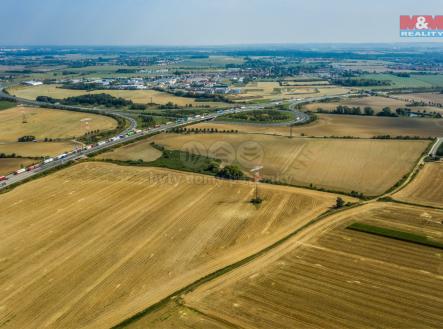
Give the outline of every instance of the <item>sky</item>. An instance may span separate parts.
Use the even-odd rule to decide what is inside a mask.
[[[227,45],[288,43],[387,43],[403,41],[422,41],[418,39],[405,39],[399,37],[399,15],[416,14],[443,15],[443,0],[428,0],[424,1],[410,0],[273,0],[74,0],[0,0],[0,45],[186,45]],[[425,39],[428,42],[443,40]]]

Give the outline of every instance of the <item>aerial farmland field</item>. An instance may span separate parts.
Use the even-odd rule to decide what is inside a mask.
[[[190,134],[184,135],[164,134],[151,138],[157,143],[171,149],[187,149],[191,152],[198,151],[199,154],[239,164],[246,172],[258,165],[264,166],[262,174],[265,178],[294,185],[311,186],[328,190],[349,192],[355,191],[369,195],[379,195],[390,188],[414,167],[416,163],[430,142],[426,141],[364,140],[321,139],[295,138],[291,139],[286,137],[249,134]],[[257,157],[251,155],[251,161],[247,161],[247,154],[242,153],[246,146],[256,147]]]
[[[36,157],[53,156],[61,154],[67,151],[70,151],[81,145],[81,144],[70,141],[65,141],[63,142],[33,142],[21,143],[17,142],[5,143],[0,143],[0,153],[4,153],[8,155],[13,154],[24,157]]]
[[[294,86],[282,86],[277,82],[252,82],[241,89],[242,93],[237,95],[231,96],[229,97],[234,101],[243,101],[266,100],[268,101],[277,100],[315,97],[346,94],[350,89],[336,86],[319,86],[315,85],[311,86],[310,85]]]
[[[304,106],[307,110],[315,111],[319,108],[329,111],[335,110],[338,105],[353,107],[359,107],[363,110],[364,107],[368,106],[373,108],[375,112],[379,112],[385,107],[390,107],[394,112],[396,108],[402,107],[406,107],[407,102],[399,100],[386,97],[374,96],[370,96],[368,97],[357,97],[347,98],[336,102],[316,103],[308,104]]]
[[[388,223],[397,229],[430,235],[439,241],[443,241],[443,227],[439,223],[443,218],[443,212],[417,207],[387,204],[372,204],[341,214],[334,215],[317,223],[266,255],[209,283],[203,285],[183,297],[183,302],[174,310],[172,306],[165,310],[169,316],[163,318],[164,329],[170,324],[180,327],[191,322],[216,321],[219,328],[248,327],[259,328],[368,328],[374,326],[388,328],[437,328],[443,322],[442,302],[443,291],[442,278],[443,271],[441,250],[412,243],[350,230],[345,227],[356,221],[381,225]],[[142,328],[154,323],[161,325],[159,317],[151,318],[149,314],[132,324],[128,328]]]
[[[428,205],[443,208],[443,162],[436,162],[434,163],[427,163],[414,180],[404,189],[395,194],[394,197],[399,200],[408,202]]]
[[[114,150],[100,154],[95,157],[98,159],[111,160],[126,161],[131,160],[133,161],[142,160],[145,162],[150,162],[155,160],[159,158],[162,154],[162,152],[156,149],[146,140],[143,140],[138,142],[123,146]]]
[[[43,327],[76,328],[80,327],[109,328],[202,277],[255,253],[292,232],[327,210],[335,203],[337,195],[286,187],[259,185],[264,202],[258,207],[251,204],[250,200],[254,194],[254,186],[247,182],[234,182],[215,180],[211,177],[150,168],[126,167],[100,163],[83,163],[26,184],[0,196],[0,220],[2,227],[0,234],[0,322],[4,328],[39,328]]]
[[[402,94],[392,95],[395,96],[395,97],[409,101],[413,101],[429,103],[438,103],[443,104],[443,94],[441,93],[405,93],[407,94]]]
[[[39,96],[47,96],[60,99],[88,94],[98,94],[105,93],[115,97],[119,97],[133,101],[134,103],[147,104],[152,102],[156,104],[164,104],[171,102],[180,106],[191,104],[196,107],[206,105],[214,107],[226,105],[226,104],[214,102],[196,102],[196,100],[192,98],[180,97],[164,92],[152,90],[100,90],[90,91],[63,89],[56,85],[39,85],[41,86],[29,87],[21,86],[9,89],[10,93],[19,97],[27,99],[34,100]]]
[[[111,130],[117,128],[117,122],[113,119],[109,117],[86,113],[29,107],[20,106],[8,110],[0,111],[0,142],[16,142],[18,138],[26,135],[30,135],[34,136],[38,139],[50,138],[54,139],[59,138],[66,138],[79,137],[92,130]]]
[[[425,75],[415,74],[408,77],[400,77],[395,75],[389,74],[364,74],[358,78],[367,79],[373,79],[383,81],[388,81],[392,84],[384,86],[379,86],[363,87],[363,89],[390,89],[413,88],[422,88],[443,87],[443,74],[429,75]]]
[[[431,137],[438,137],[442,135],[443,127],[443,119],[402,118],[371,117],[350,115],[318,114],[318,120],[307,125],[292,127],[293,136],[301,136],[299,135],[318,137],[340,137],[349,136],[365,138],[371,138],[375,136],[387,135],[394,136],[419,136],[424,138]],[[207,122],[194,125],[195,128],[207,129],[216,128],[220,131],[223,130],[235,130],[246,133],[257,133],[286,136],[290,136],[290,128],[286,126],[279,126],[229,123],[215,122]]]

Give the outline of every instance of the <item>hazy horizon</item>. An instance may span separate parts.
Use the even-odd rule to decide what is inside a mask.
[[[66,0],[4,0],[0,17],[0,44],[12,46],[19,45],[42,45],[63,46],[67,45],[100,46],[216,46],[326,44],[409,43],[413,42],[440,43],[443,38],[427,39],[399,38],[399,15],[427,14],[434,15],[442,14],[440,1],[432,0],[419,4],[415,1],[405,0],[398,4],[379,0],[368,2],[358,2],[350,0],[338,0],[326,2],[319,0],[308,1],[292,0],[251,0],[247,2],[236,0],[170,0],[166,1],[154,0],[128,0],[124,2],[112,0],[80,0],[73,2]]]

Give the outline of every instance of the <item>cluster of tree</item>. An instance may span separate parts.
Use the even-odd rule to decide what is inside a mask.
[[[344,207],[348,207],[352,205],[352,203],[350,202],[344,202],[346,201],[342,198],[340,197],[339,196],[336,200],[335,208],[338,209],[340,209]],[[360,195],[356,192],[354,192],[358,194],[356,195]],[[361,193],[362,197],[364,196]]]
[[[254,110],[249,112],[237,113],[226,116],[227,119],[231,119],[245,121],[266,122],[285,121],[291,119],[291,115],[289,112],[285,112],[277,110],[267,109],[269,110]]]
[[[0,158],[19,158],[22,156],[18,156],[14,153],[10,154],[3,153],[0,153]]]
[[[76,104],[85,105],[103,105],[107,107],[123,107],[132,105],[134,103],[130,100],[127,100],[123,98],[119,97],[114,97],[108,94],[103,93],[101,94],[91,94],[65,98],[61,103],[68,105],[78,105]]]
[[[363,110],[359,107],[351,107],[340,105],[338,106],[337,106],[335,110],[331,111],[324,110],[323,108],[318,108],[317,111],[319,113],[343,114],[350,115],[360,115],[373,116],[375,112],[371,107],[365,107]]]
[[[138,72],[140,70],[136,69],[120,69],[116,70],[116,73],[119,74],[133,74]]]
[[[100,133],[100,130],[98,129],[94,130],[91,130],[85,133],[84,136],[94,135]]]
[[[347,78],[345,79],[337,79],[333,80],[333,83],[339,85],[350,87],[356,87],[375,86],[390,86],[391,82],[386,80],[366,79],[360,78],[362,79],[353,79]]]
[[[332,111],[328,111],[322,108],[318,108],[316,112],[320,113],[340,114],[347,115],[357,115],[372,116],[376,113],[372,107],[364,107],[363,110],[359,107],[352,107],[340,105],[335,108],[337,109]],[[412,111],[408,108],[397,108],[394,113],[390,107],[386,107],[376,114],[377,116],[386,117],[411,116]],[[441,113],[434,113],[429,115],[437,118],[441,117]],[[415,113],[419,116],[420,114]]]
[[[165,104],[160,106],[159,108],[162,109],[180,109],[180,107],[176,104],[172,102],[169,102]]]
[[[146,128],[150,127],[155,126],[156,122],[154,117],[149,115],[141,114],[143,115],[139,115],[139,117],[142,123],[142,127],[145,128]]]
[[[384,107],[386,108],[383,108],[381,112],[377,113],[377,116],[386,117],[398,117],[399,115],[393,112],[392,111],[389,107]]]
[[[96,90],[105,89],[102,84],[94,83],[66,83],[62,85],[61,88],[65,89],[76,90],[80,90],[91,91]]]
[[[36,140],[36,137],[31,135],[25,135],[27,136],[23,136],[18,138],[18,142],[32,142]]]
[[[224,95],[203,93],[204,94],[193,92],[189,92],[181,90],[177,90],[173,92],[169,92],[176,96],[180,97],[195,98],[197,102],[219,102],[232,103],[232,100],[231,100]],[[160,91],[165,91],[161,89],[160,89]]]
[[[391,139],[408,140],[420,140],[425,138],[418,136],[398,136],[384,135],[380,135],[378,136],[373,136],[372,139]],[[428,139],[432,139],[430,136]]]
[[[59,103],[65,105],[88,105],[93,106],[102,105],[108,107],[124,107],[133,105],[132,101],[121,98],[114,97],[108,94],[103,93],[101,94],[90,94],[72,97],[70,97],[63,99],[56,99],[51,97],[45,96],[39,96],[35,99],[39,102],[51,103],[52,104]]]
[[[238,166],[234,165],[228,165],[230,166],[226,166],[220,170],[219,171],[216,176],[220,178],[226,179],[237,180],[244,179],[245,177],[244,173],[242,171]]]
[[[202,133],[204,134],[209,133],[238,133],[238,130],[233,130],[235,129],[229,130],[219,130],[216,128],[194,128],[178,127],[180,128],[175,128],[171,130],[172,132],[177,133],[197,133],[195,134]]]
[[[407,106],[414,107],[434,106],[437,107],[442,108],[443,106],[443,104],[441,103],[429,101],[426,102],[422,101],[412,101],[408,103]]]
[[[132,110],[146,110],[147,106],[144,104],[135,103],[131,104],[131,105],[129,109]]]

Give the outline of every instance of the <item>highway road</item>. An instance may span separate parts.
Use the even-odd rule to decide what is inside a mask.
[[[275,105],[276,101],[268,104],[244,106],[240,108],[235,108],[226,110],[222,110],[203,116],[190,117],[182,122],[177,122],[169,124],[165,124],[158,127],[142,130],[137,130],[137,123],[133,118],[127,117],[120,112],[110,112],[130,121],[130,127],[118,135],[105,141],[100,142],[96,144],[83,147],[47,160],[37,165],[37,167],[17,174],[13,173],[6,176],[6,180],[0,182],[0,190],[15,184],[26,180],[41,173],[60,167],[71,161],[78,160],[90,154],[100,151],[146,136],[157,134],[168,130],[201,122],[213,120],[218,117],[229,114],[238,113],[262,109],[267,106]],[[55,105],[15,97],[5,94],[0,87],[0,97],[13,100],[24,104],[36,106],[48,106],[52,107]],[[349,94],[342,95],[328,96],[304,99],[291,100],[290,102],[292,109],[297,105],[306,103],[319,101],[339,97],[347,97],[352,96]],[[86,108],[71,106],[57,105],[57,109],[63,109],[75,111],[91,111],[91,108]],[[305,113],[294,109],[297,113],[298,119],[296,123],[303,123],[309,121],[309,116]],[[109,113],[108,111],[98,110],[92,110],[98,114],[105,114]]]

